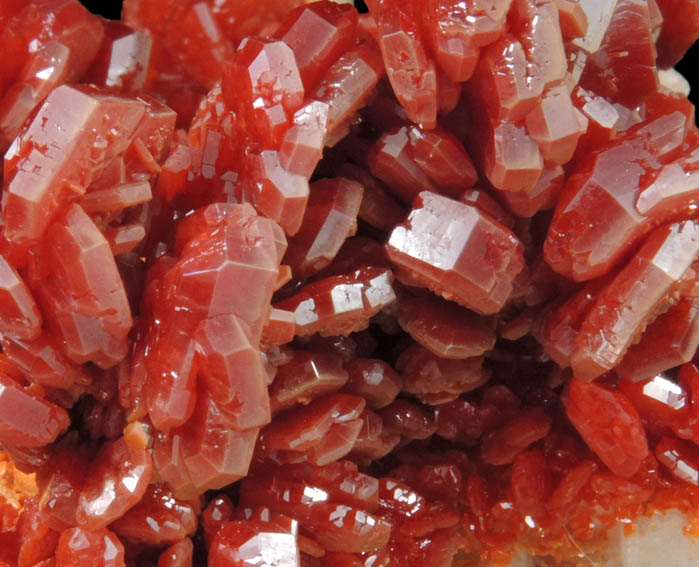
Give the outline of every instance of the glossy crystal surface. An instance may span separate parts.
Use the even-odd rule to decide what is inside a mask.
[[[399,324],[413,339],[438,356],[451,359],[462,359],[480,355],[491,349],[495,343],[495,334],[490,321],[446,301],[428,296],[404,300],[402,303]]]
[[[125,566],[124,557],[124,547],[115,534],[106,528],[90,531],[77,527],[64,531],[61,535],[56,553],[55,566],[60,567],[85,567],[92,565],[103,567],[121,567]]]
[[[36,339],[41,332],[41,315],[31,294],[25,283],[17,271],[6,261],[4,257],[0,256],[0,307],[3,311],[0,315],[0,331],[4,335],[8,335],[15,338],[29,340]]]
[[[570,384],[569,398],[566,403],[566,412],[572,423],[591,448],[614,473],[622,477],[630,477],[637,471],[641,462],[648,454],[647,440],[637,412],[629,400],[620,392],[611,391],[595,383],[589,383],[576,378]]]
[[[124,286],[107,240],[82,207],[76,204],[71,206],[62,217],[56,220],[48,229],[47,237],[52,244],[45,254],[48,260],[44,265],[35,267],[34,284],[40,303],[55,334],[65,342],[65,353],[75,362],[82,363],[90,360],[103,367],[113,366],[127,354],[127,336],[133,323],[131,312]],[[59,298],[53,299],[54,290],[61,290]]]
[[[67,428],[70,422],[67,413],[61,408],[43,399],[20,385],[4,373],[0,373],[0,407],[2,411],[3,419],[0,425],[0,441],[7,444],[28,447],[39,447],[47,444],[55,440],[57,436]]]
[[[421,35],[420,24],[419,5],[404,4],[395,0],[371,0],[367,5],[376,22],[379,41],[387,74],[397,98],[403,106],[408,117],[416,123],[430,129],[436,125],[437,105],[437,76],[434,62],[428,57]]]
[[[296,323],[296,335],[307,336],[317,332],[324,336],[344,335],[367,328],[369,319],[385,307],[395,302],[396,298],[392,285],[393,277],[391,270],[369,267],[360,269],[343,276],[331,276],[308,284],[299,290],[295,295],[276,304],[276,307],[293,312]]]
[[[0,148],[4,152],[23,127],[24,123],[54,89],[64,83],[77,81],[83,76],[97,54],[105,34],[99,18],[89,13],[85,7],[75,0],[53,0],[45,2],[26,4],[24,9],[13,14],[11,10],[3,27],[7,30],[10,39],[8,54],[10,58],[9,68],[15,67],[8,85],[2,85],[0,101]]]
[[[52,219],[71,202],[84,192],[108,161],[126,149],[130,140],[145,112],[144,104],[137,100],[106,94],[88,87],[75,87],[61,86],[53,92],[42,106],[28,129],[22,133],[5,157],[4,180],[5,188],[2,211],[5,237],[19,244],[36,242],[42,237]]]
[[[584,320],[576,337],[571,362],[575,374],[580,378],[593,379],[615,366],[635,339],[658,312],[659,307],[676,288],[679,280],[689,267],[699,248],[699,234],[692,220],[659,228],[652,232],[635,257],[617,275],[602,292]],[[620,304],[628,307],[619,309]]]
[[[164,544],[175,545],[188,536],[193,535],[198,524],[197,517],[197,507],[196,503],[176,499],[167,485],[161,484],[150,484],[141,500],[120,518],[111,524],[111,529],[122,539],[132,542],[139,542],[152,545],[160,545]]]
[[[86,473],[86,479],[81,491],[76,511],[76,520],[81,527],[87,530],[92,530],[105,527],[139,502],[144,495],[152,476],[153,467],[151,455],[142,447],[130,446],[124,437],[104,445]]]
[[[385,248],[390,259],[426,287],[443,296],[479,313],[486,314],[498,311],[506,301],[512,290],[512,282],[523,266],[522,245],[509,230],[482,214],[478,209],[429,192],[424,192],[420,196],[406,223],[393,229]]]
[[[295,278],[304,279],[318,272],[332,261],[346,238],[355,234],[357,218],[363,195],[363,188],[359,183],[342,178],[322,179],[310,185],[310,195],[305,211],[302,229],[288,240],[288,246],[283,262],[289,265]]]
[[[369,0],[362,15],[348,2],[296,0],[124,0],[122,21],[100,19],[73,0],[0,1],[0,147],[4,154],[0,223],[0,567],[185,567],[237,565],[267,567],[530,567],[535,565],[626,565],[633,550],[689,548],[692,539],[649,544],[648,522],[694,535],[699,525],[699,370],[697,363],[699,132],[686,81],[671,67],[699,34],[693,2],[661,0]]]

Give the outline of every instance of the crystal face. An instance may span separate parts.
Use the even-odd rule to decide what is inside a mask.
[[[4,152],[0,205],[0,567],[137,566],[362,567],[469,567],[629,563],[632,553],[692,548],[699,521],[699,224],[699,132],[687,82],[672,67],[699,37],[695,0],[367,0],[368,12],[359,13],[351,3],[326,0],[123,0],[123,20],[104,20],[73,0],[0,1],[0,148]],[[678,545],[663,533],[686,527]]]
[[[46,445],[51,442],[69,426],[69,417],[63,409],[43,399],[22,387],[6,374],[0,374],[0,402],[2,409],[3,420],[0,425],[0,440],[6,444],[30,447],[38,447]]]
[[[405,225],[395,227],[386,245],[386,251],[390,259],[426,287],[445,297],[483,314],[494,313],[502,307],[512,291],[512,282],[524,265],[522,245],[510,231],[484,215],[476,208],[425,191],[420,196]]]
[[[571,365],[576,375],[582,378],[595,378],[618,363],[634,339],[658,310],[658,305],[666,299],[690,265],[699,250],[699,231],[692,220],[655,229],[635,256],[617,275],[602,292],[586,316],[575,339],[575,345],[571,360]]]
[[[0,316],[1,333],[15,338],[32,340],[38,338],[41,332],[42,317],[30,292],[18,272],[6,261],[4,257],[0,256],[0,307],[3,311]]]
[[[127,148],[130,140],[146,110],[140,101],[104,94],[86,87],[61,86],[50,95],[29,127],[16,141],[5,157],[3,211],[4,233],[8,239],[19,244],[38,241],[58,211],[84,192],[106,163]]]
[[[144,494],[152,476],[153,467],[151,455],[141,447],[130,447],[127,441],[122,438],[105,445],[90,466],[78,502],[76,513],[76,519],[79,525],[86,529],[103,528],[113,520],[122,516],[130,508],[140,501]]]

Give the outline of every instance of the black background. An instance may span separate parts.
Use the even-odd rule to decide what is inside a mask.
[[[695,44],[686,55],[682,61],[678,64],[677,68],[690,82],[692,90],[689,98],[696,107],[699,102],[699,42]],[[120,16],[122,0],[81,0],[82,3],[92,11],[111,19],[118,19]],[[367,11],[363,1],[360,0],[356,3],[360,11]],[[156,0],[145,0],[148,1],[158,1]]]

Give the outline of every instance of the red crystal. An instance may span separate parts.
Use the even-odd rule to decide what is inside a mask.
[[[389,428],[384,427],[382,418],[378,414],[366,409],[361,413],[362,426],[358,435],[354,443],[349,457],[358,462],[364,462],[382,458],[389,454],[400,443],[401,437],[399,432]]]
[[[213,499],[206,507],[203,511],[201,517],[201,521],[206,541],[209,546],[213,538],[223,526],[234,519],[235,510],[229,498],[224,493]]]
[[[75,87],[61,86],[51,93],[27,129],[23,131],[5,157],[4,181],[5,187],[2,211],[5,236],[17,244],[32,243],[42,237],[50,222],[62,208],[84,192],[108,161],[121,153],[127,148],[139,122],[144,117],[145,106],[141,101],[111,95],[86,86]],[[33,148],[46,148],[42,153]],[[70,108],[72,112],[66,113],[65,108]]]
[[[247,114],[246,118],[253,129],[252,134],[257,136],[272,147],[280,141],[277,127],[284,129],[288,126],[289,117],[302,105],[304,96],[304,88],[292,49],[282,41],[265,42],[251,38],[245,40],[236,53],[233,63],[227,71],[223,85],[224,98],[230,104],[231,108],[238,109]],[[283,121],[275,127],[277,120]]]
[[[17,339],[32,340],[37,338],[41,332],[41,315],[31,294],[25,283],[17,271],[7,261],[4,257],[0,255],[0,333]]]
[[[322,336],[343,335],[366,328],[370,317],[394,302],[396,298],[392,285],[393,278],[390,270],[375,268],[363,268],[344,276],[332,276],[306,285],[295,295],[276,304],[277,308],[293,312],[296,320],[296,335],[307,336],[319,332]]]
[[[124,567],[124,546],[112,532],[105,528],[90,531],[77,527],[64,531],[61,535],[56,553],[56,567],[86,567],[90,566],[101,567]]]
[[[538,518],[545,514],[545,506],[552,487],[552,481],[545,456],[537,450],[532,450],[520,453],[513,459],[512,476],[512,484],[515,495],[515,501],[518,508],[525,514]]]
[[[662,14],[662,27],[656,45],[658,53],[657,63],[660,68],[666,68],[674,65],[681,59],[684,54],[699,37],[698,8],[694,3],[689,1],[675,2],[669,2],[665,0],[659,0],[657,4]]]
[[[614,102],[619,102],[629,107],[637,105],[657,89],[657,73],[655,68],[656,50],[653,39],[654,29],[650,3],[633,0],[621,0],[615,4],[613,13],[600,47],[588,59],[581,78],[581,85]],[[634,36],[632,43],[628,39],[630,35]]]
[[[290,46],[293,51],[306,90],[311,91],[318,83],[330,67],[341,55],[354,46],[358,15],[351,7],[324,0],[305,6],[301,6],[290,12],[277,31],[276,36]],[[308,40],[313,37],[313,43]]]
[[[120,211],[126,208],[142,204],[150,201],[152,197],[151,189],[149,183],[142,181],[117,185],[110,188],[87,193],[81,201],[81,206],[85,212],[91,215],[98,213],[103,213]]]
[[[505,21],[511,2],[473,1],[465,3],[452,0],[430,0],[425,11],[426,19],[425,24],[426,34],[439,65],[453,81],[460,82],[467,81],[471,76],[478,60],[480,49],[497,39],[505,27]]]
[[[699,485],[699,452],[694,444],[673,438],[665,437],[660,440],[655,449],[655,454],[659,462],[670,470],[673,475],[685,482],[695,485]]]
[[[262,426],[270,421],[269,402],[265,381],[265,373],[259,351],[254,345],[248,326],[234,315],[230,314],[206,319],[198,326],[195,336],[199,353],[199,373],[209,391],[221,409],[227,412],[232,426],[236,429],[243,430]]]
[[[212,541],[209,562],[212,567],[270,567],[274,566],[283,567],[297,567],[299,563],[299,553],[296,522],[292,522],[291,530],[284,530],[274,522],[268,522],[250,520],[246,521],[232,521],[223,526]]]
[[[390,524],[382,518],[372,514],[366,503],[348,502],[342,497],[338,498],[337,488],[343,484],[344,474],[329,482],[319,483],[312,478],[293,480],[283,480],[277,476],[270,478],[256,480],[246,479],[242,486],[241,502],[246,506],[267,505],[273,511],[298,518],[304,529],[328,551],[342,551],[356,553],[375,551],[383,547],[388,541],[390,534]],[[332,486],[331,491],[326,487],[328,483]]]
[[[404,399],[397,399],[389,405],[382,409],[378,412],[384,423],[384,427],[399,432],[404,438],[411,439],[425,439],[431,436],[435,432],[436,428],[432,415],[415,403]]]
[[[548,315],[544,324],[543,336],[539,338],[546,353],[560,366],[565,368],[570,366],[570,359],[574,350],[576,337],[587,314],[594,304],[607,283],[604,279],[599,279],[586,284],[580,291],[573,295],[562,305]]]
[[[691,153],[687,153],[675,160],[661,167],[652,183],[644,187],[637,200],[636,205],[639,212],[649,217],[671,218],[684,209],[692,206],[691,202],[699,190],[699,171],[696,166],[699,161],[699,150],[694,149]],[[683,127],[686,123],[685,118],[677,111],[666,118],[679,122]],[[667,128],[671,132],[675,128]]]
[[[614,525],[664,510],[697,526],[699,377],[694,358],[699,243],[694,219],[699,191],[699,135],[685,80],[669,67],[697,37],[696,11],[688,0],[591,0],[372,0],[362,16],[347,2],[287,0],[124,0],[124,22],[101,20],[73,0],[1,1],[0,146],[5,152],[0,247],[0,567],[45,567],[76,565],[190,567],[197,563],[302,567],[402,567],[592,561],[617,561],[599,542],[628,543]]]
[[[392,367],[382,360],[357,358],[349,362],[345,367],[348,377],[346,384],[343,389],[345,392],[363,397],[366,401],[368,407],[375,410],[386,406],[394,400],[402,388],[402,378]]]
[[[626,380],[620,381],[618,386],[620,391],[627,396],[637,410],[647,431],[654,434],[667,434],[673,430],[682,428],[688,421],[688,413],[690,401],[687,394],[682,387],[661,374],[659,374],[649,379],[632,382]]]
[[[524,265],[522,245],[510,231],[484,215],[478,209],[429,192],[422,192],[419,197],[406,223],[393,229],[385,248],[390,259],[428,288],[439,294],[479,313],[487,314],[496,312],[502,307],[512,291],[512,282]]]
[[[565,519],[570,513],[579,497],[581,492],[585,487],[595,469],[595,464],[591,461],[583,461],[570,469],[561,479],[558,484],[554,489],[547,503],[547,509],[552,516],[560,521]]]
[[[118,256],[127,254],[133,251],[144,239],[146,235],[146,231],[143,225],[139,224],[130,224],[108,229],[104,233],[113,255]]]
[[[384,70],[381,60],[374,50],[366,46],[361,47],[344,53],[330,68],[312,96],[320,101],[328,104],[329,108],[327,123],[327,142],[338,141],[345,135],[348,124],[355,112],[361,108],[367,101],[383,74]]]
[[[699,327],[697,298],[685,298],[660,316],[647,327],[639,342],[631,346],[622,360],[616,367],[616,372],[622,377],[633,380],[637,380],[649,378],[677,366],[690,361],[699,346]]]
[[[382,245],[376,240],[372,238],[362,237],[353,237],[346,240],[331,263],[316,276],[316,280],[328,276],[344,275],[367,266],[375,268],[389,268],[389,262],[385,255]]]
[[[282,262],[290,266],[295,277],[299,279],[304,279],[316,273],[329,264],[336,255],[346,238],[356,233],[356,221],[362,199],[363,189],[359,183],[341,178],[323,179],[311,184],[310,195],[303,219],[302,227],[288,242],[288,248]]]
[[[65,351],[69,358],[80,363],[90,360],[103,367],[113,366],[126,355],[127,347],[126,339],[132,325],[131,311],[122,281],[108,243],[98,228],[79,205],[73,205],[48,228],[47,235],[52,245],[45,253],[47,266],[36,266],[36,291],[50,325],[65,343]]]
[[[421,190],[432,190],[451,195],[457,194],[462,190],[475,184],[477,180],[477,174],[466,151],[458,140],[447,132],[438,129],[425,130],[413,125],[393,129],[383,135],[374,146],[369,156],[369,164],[374,175],[386,183],[391,190],[405,202],[410,203]]]
[[[190,219],[182,231],[192,230],[194,236],[183,249],[181,258],[164,274],[161,292],[172,299],[170,305],[159,303],[156,308],[160,316],[179,321],[177,329],[166,325],[156,328],[151,339],[151,349],[146,360],[148,372],[153,378],[149,384],[150,416],[156,426],[164,431],[185,423],[194,410],[196,373],[195,346],[193,336],[198,324],[202,325],[200,334],[204,351],[212,339],[206,337],[217,324],[226,332],[238,337],[244,355],[246,350],[243,335],[248,334],[250,343],[247,354],[259,340],[277,276],[278,255],[275,230],[271,222],[256,215],[247,204],[209,209],[211,217],[207,219],[207,209]],[[219,387],[229,388],[223,404],[232,400],[231,384],[235,390],[236,379],[226,370],[219,368],[209,379]],[[265,391],[255,393],[255,381],[250,383],[250,396],[266,395]],[[243,418],[266,421],[263,408],[263,417]],[[233,285],[233,282],[246,282],[244,287]],[[201,322],[226,315],[215,322]],[[244,326],[235,323],[239,317]]]
[[[383,134],[373,147],[369,156],[369,164],[373,175],[384,182],[396,196],[406,203],[411,203],[422,189],[436,190],[428,176],[417,164],[412,156],[408,127],[401,127]]]
[[[273,412],[298,404],[306,404],[312,400],[327,393],[332,393],[342,388],[348,380],[348,373],[342,368],[342,358],[332,353],[313,352],[296,350],[288,361],[278,367],[273,382],[270,386],[270,402]]]
[[[76,382],[88,383],[89,379],[85,371],[79,366],[67,358],[56,341],[45,331],[39,338],[33,341],[26,341],[14,340],[7,336],[0,339],[3,351],[13,366],[34,383],[54,388],[68,388]]]
[[[482,447],[482,457],[485,462],[494,465],[501,465],[513,461],[516,456],[530,445],[546,436],[551,429],[551,418],[540,409],[536,408],[524,412],[512,420],[508,424],[485,436]]]
[[[556,2],[546,1],[533,4],[524,0],[513,0],[511,13],[512,21],[511,29],[518,38],[525,51],[527,62],[526,74],[537,76],[538,80],[530,81],[535,85],[539,82],[548,87],[563,79],[566,71],[565,54],[558,18],[558,9]]]
[[[556,210],[544,247],[547,262],[553,269],[576,280],[587,280],[604,274],[616,266],[653,226],[673,220],[686,203],[683,199],[695,190],[696,184],[690,163],[695,159],[689,151],[675,164],[662,167],[657,158],[669,157],[682,146],[686,120],[680,111],[655,117],[635,127],[636,135],[626,135],[595,153],[569,178]],[[596,209],[581,205],[588,200],[603,204],[605,215],[599,215]],[[623,168],[625,175],[619,178],[618,171]]]
[[[159,557],[157,567],[191,567],[192,565],[194,550],[193,544],[190,538],[185,538],[173,544],[164,551],[163,551]]]
[[[416,341],[439,357],[454,359],[462,359],[482,355],[495,345],[495,335],[492,321],[474,314],[449,302],[429,296],[408,299],[401,302],[401,309],[398,320],[402,328]]]
[[[284,135],[279,152],[280,163],[289,173],[310,177],[321,158],[327,129],[327,125],[330,108],[326,103],[318,101],[312,101],[296,111],[293,117],[293,123]]]
[[[447,132],[439,129],[425,130],[413,125],[408,131],[408,135],[414,161],[443,192],[449,194],[455,194],[465,187],[473,186],[479,180],[476,171],[468,155],[459,140]]]
[[[451,402],[435,406],[435,419],[438,435],[449,440],[460,440],[467,444],[473,444],[486,432],[493,431],[519,414],[521,402],[510,390],[503,386],[493,386],[486,390],[481,404],[472,403],[462,399],[457,399]]]
[[[565,409],[569,418],[590,448],[594,451],[611,471],[622,477],[629,477],[636,473],[642,461],[648,454],[648,447],[645,434],[638,414],[629,400],[620,392],[611,390],[599,385],[575,378],[571,381]]]
[[[122,516],[111,524],[111,529],[122,539],[129,542],[139,542],[159,546],[164,544],[173,545],[187,537],[193,535],[197,528],[197,517],[198,507],[189,502],[176,499],[167,485],[151,484],[147,489],[142,499]]]
[[[477,187],[473,187],[463,192],[459,197],[459,201],[472,206],[478,209],[498,222],[511,230],[514,225],[514,218],[500,205],[498,201],[485,191]],[[511,195],[511,193],[503,193],[503,198],[507,195]]]
[[[76,511],[87,471],[87,459],[78,451],[67,449],[55,455],[51,462],[52,473],[45,483],[39,502],[39,509],[44,523],[49,527],[57,531],[61,531],[77,525]]]
[[[558,9],[560,26],[562,35],[565,40],[584,37],[586,35],[588,27],[588,21],[586,13],[581,4],[578,0],[556,0],[556,5]]]
[[[168,332],[162,332],[157,334],[150,349],[149,356],[143,361],[143,370],[135,364],[133,376],[146,382],[138,388],[147,400],[149,418],[158,429],[167,432],[172,428],[184,424],[194,413],[197,368],[195,354],[196,347],[191,335],[178,330],[172,330]]]
[[[230,418],[221,410],[213,399],[208,396],[199,395],[192,420],[181,430],[173,433],[173,440],[181,439],[182,456],[187,470],[181,474],[189,474],[193,488],[194,494],[198,495],[207,490],[220,488],[246,476],[258,432],[257,428],[241,431],[233,429]],[[183,487],[165,478],[174,487],[176,496],[187,497],[189,493],[188,487]],[[178,466],[178,461],[174,460],[171,465]]]
[[[380,230],[387,231],[403,220],[405,213],[401,205],[392,197],[381,183],[367,171],[346,162],[339,171],[342,176],[359,182],[364,188],[363,196],[359,210],[358,217],[370,225]]]
[[[104,445],[95,460],[90,465],[85,477],[85,482],[81,491],[76,512],[76,520],[81,527],[87,530],[96,530],[104,527],[122,516],[142,499],[150,482],[153,470],[151,455],[142,447],[130,446],[124,437]]]
[[[263,330],[260,342],[260,348],[264,350],[273,347],[282,345],[292,341],[295,335],[295,321],[293,313],[280,309],[272,308],[270,311],[270,316]],[[286,275],[287,276],[282,285],[291,280],[291,274],[289,269]]]
[[[544,163],[542,155],[538,146],[528,134],[523,126],[508,122],[502,122],[491,130],[485,150],[484,167],[488,179],[495,187],[504,191],[519,192],[524,191],[528,193],[533,190],[542,172]]]
[[[402,352],[396,362],[396,367],[403,376],[404,390],[414,395],[424,403],[432,405],[439,404],[453,400],[463,393],[473,390],[484,384],[488,378],[488,373],[482,369],[483,358],[478,356],[451,358],[442,357],[424,348],[418,344],[413,344]]]
[[[4,152],[22,128],[23,124],[54,89],[64,83],[79,80],[97,54],[104,34],[103,25],[97,17],[87,11],[84,6],[74,0],[52,0],[44,2],[32,2],[13,17],[8,17],[7,26],[11,36],[16,36],[19,41],[14,46],[16,53],[12,53],[12,41],[8,56],[14,55],[19,66],[23,63],[13,84],[6,90],[0,88],[0,149]]]
[[[480,97],[487,105],[488,114],[495,119],[513,121],[522,120],[528,111],[532,109],[543,88],[540,78],[535,76],[534,80],[530,82],[526,80],[527,65],[525,50],[515,38],[508,34],[488,46],[482,53],[472,79],[468,84],[479,90]]]
[[[361,422],[357,419],[364,408],[365,401],[361,398],[344,394],[336,394],[317,399],[306,406],[297,407],[275,418],[274,422],[263,429],[259,442],[266,452],[282,452],[307,453],[306,459],[320,465],[327,464],[327,462],[315,462],[319,459],[325,461],[324,451],[329,450],[322,445],[327,441],[342,446],[341,452],[333,460],[340,458],[350,451],[361,427]],[[352,424],[352,429],[345,433],[350,437],[346,440],[339,436],[345,424]],[[333,431],[338,432],[338,438],[333,440]]]
[[[145,86],[149,67],[152,45],[152,36],[144,31],[134,29],[120,22],[109,20],[102,20],[105,35],[99,51],[86,75],[86,79],[91,83],[107,87],[116,88],[124,92],[138,92]]]
[[[497,191],[498,195],[505,201],[510,211],[519,216],[527,218],[534,216],[537,212],[554,208],[564,185],[565,177],[565,172],[562,166],[549,166],[545,165],[534,186],[526,191]]]
[[[36,498],[25,499],[23,513],[17,528],[16,534],[19,538],[19,549],[16,560],[17,565],[27,566],[36,564],[44,560],[53,558],[59,543],[59,532],[51,529],[43,520],[39,511]]]
[[[592,379],[609,370],[619,362],[633,342],[657,313],[658,308],[676,288],[679,280],[690,265],[699,250],[699,230],[692,220],[659,228],[652,232],[635,257],[618,274],[601,293],[585,318],[576,337],[571,362],[574,372],[579,378]],[[613,306],[626,305],[623,311]]]
[[[387,75],[397,97],[403,106],[409,119],[421,126],[430,129],[436,125],[437,107],[437,80],[434,62],[428,58],[425,48],[422,43],[419,19],[419,5],[414,6],[393,0],[370,0],[367,5],[377,24],[379,40]]]
[[[69,426],[70,422],[68,415],[63,409],[39,397],[4,374],[0,372],[0,415],[4,416],[0,424],[0,442],[23,447],[39,447],[50,443]]]
[[[569,93],[564,85],[558,85],[546,90],[539,104],[527,114],[525,121],[528,135],[538,144],[543,159],[547,162],[557,164],[566,164],[573,155],[578,139],[586,132],[588,122],[584,115],[573,106]]]
[[[296,233],[301,225],[309,193],[308,182],[304,177],[284,168],[281,161],[283,155],[278,152],[267,150],[257,155],[251,155],[251,174],[255,184],[255,191],[251,196],[251,201],[259,211],[279,223],[287,234],[292,235]]]

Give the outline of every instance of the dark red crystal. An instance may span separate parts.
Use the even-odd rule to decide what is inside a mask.
[[[573,379],[570,383],[570,387],[566,404],[567,415],[588,445],[616,475],[630,478],[638,469],[641,462],[649,454],[646,437],[637,412],[629,400],[620,392],[612,391],[594,383],[585,382],[579,379]]]

